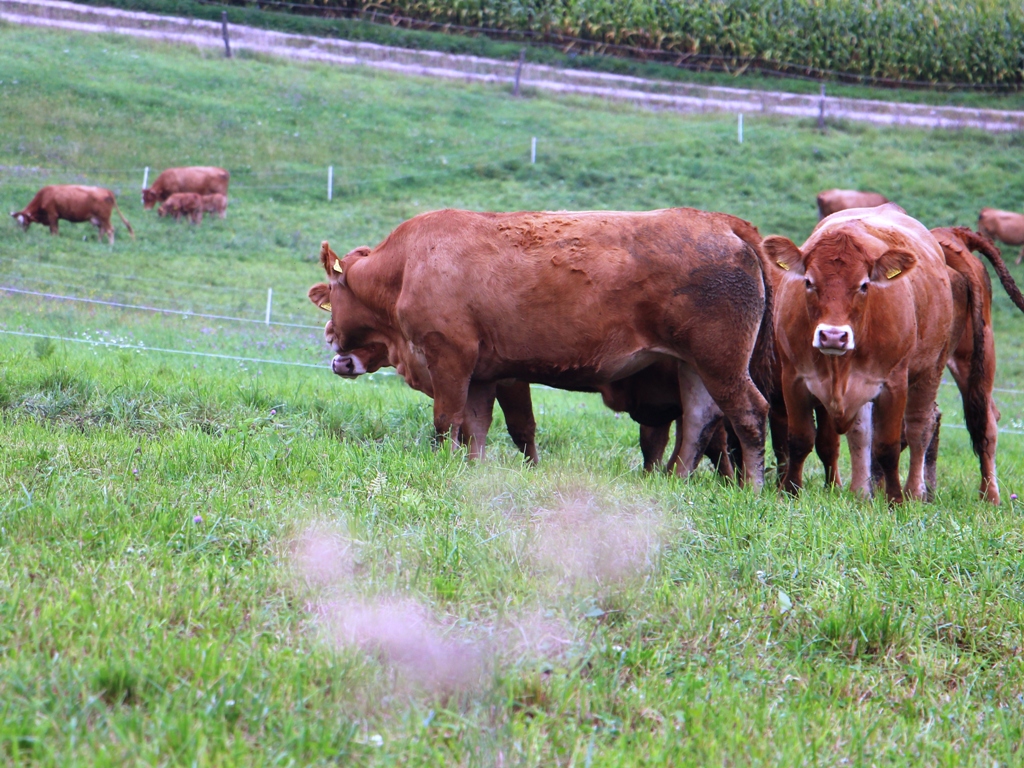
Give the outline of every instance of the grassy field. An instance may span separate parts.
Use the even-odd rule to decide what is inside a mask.
[[[937,502],[890,508],[823,491],[817,467],[799,500],[746,492],[721,482],[705,467],[689,482],[640,472],[635,424],[604,409],[597,397],[535,388],[542,466],[525,468],[496,418],[488,459],[478,465],[431,446],[430,402],[390,375],[346,383],[330,374],[319,327],[326,317],[306,301],[305,288],[322,278],[314,256],[322,238],[341,250],[377,241],[407,216],[448,205],[478,209],[696,207],[727,211],[801,242],[816,220],[814,194],[833,185],[878,189],[929,225],[973,224],[982,205],[1020,209],[1024,170],[1020,136],[885,130],[748,118],[742,146],[731,118],[658,114],[582,99],[510,98],[507,91],[248,58],[226,61],[192,48],[0,27],[0,205],[19,210],[42,183],[94,182],[114,188],[138,236],[100,245],[91,226],[63,224],[56,239],[36,225],[23,235],[10,220],[0,244],[1,285],[27,291],[236,318],[184,316],[5,292],[0,304],[0,763],[74,765],[1019,765],[1024,761],[1024,527],[1018,502],[1024,468],[1024,321],[997,286],[994,308],[1003,417],[999,459],[1005,505],[994,509],[976,501],[977,472],[953,386],[940,391],[945,424]],[[140,210],[142,169],[189,163],[223,164],[233,172],[229,216],[191,229]],[[263,326],[267,288],[274,290],[273,320],[291,325]],[[326,201],[326,166],[335,166],[335,198]],[[529,164],[530,137],[538,136],[537,164]]]

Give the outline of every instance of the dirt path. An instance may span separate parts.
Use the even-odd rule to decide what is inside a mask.
[[[993,132],[1024,130],[1024,112],[946,107],[750,90],[688,84],[528,64],[522,67],[521,84],[523,88],[597,97],[634,103],[644,107],[685,112],[728,112],[816,119],[823,110],[826,118],[929,128],[975,128]],[[517,63],[490,59],[283,33],[233,24],[228,26],[232,50],[243,50],[300,60],[317,61],[345,66],[365,66],[409,75],[511,85],[515,78]],[[168,42],[218,48],[224,47],[220,23],[81,5],[57,0],[0,0],[0,19],[11,23],[97,33],[114,33]]]

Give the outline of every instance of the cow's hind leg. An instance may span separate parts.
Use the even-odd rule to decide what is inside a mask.
[[[461,442],[468,446],[470,459],[483,459],[485,454],[486,438],[492,421],[496,387],[495,383],[470,382],[468,389],[463,422],[460,432]]]
[[[745,370],[729,380],[709,375],[704,378],[706,388],[714,402],[729,420],[741,446],[743,471],[742,482],[760,488],[764,480],[764,455],[768,409],[767,403]]]
[[[698,374],[692,367],[684,363],[679,363],[678,374],[682,414],[678,423],[677,445],[669,469],[684,477],[689,476],[695,469],[722,416],[722,411]]]
[[[499,382],[496,388],[496,397],[505,417],[507,430],[514,443],[530,463],[535,464],[539,461],[535,440],[536,424],[532,409],[532,400],[529,382],[520,381]]]
[[[873,496],[872,466],[873,402],[868,402],[860,409],[852,426],[847,433],[847,440],[850,451],[851,461],[851,476],[850,489],[857,495],[865,499],[869,499]]]
[[[838,467],[838,461],[840,450],[840,437],[834,422],[822,405],[818,403],[814,407],[816,422],[815,450],[824,468],[826,488],[841,487],[841,480]]]

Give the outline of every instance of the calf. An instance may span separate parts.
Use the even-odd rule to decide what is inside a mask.
[[[340,260],[324,242],[320,257],[330,282],[313,286],[308,293],[314,304],[330,306],[336,337],[335,372],[366,370],[360,355],[371,345],[383,346],[411,385],[429,387],[433,397],[435,430],[463,442],[468,404],[478,389],[508,378],[572,389],[594,389],[627,377],[661,359],[671,358],[677,367],[685,437],[678,465],[685,474],[693,468],[709,423],[728,415],[741,445],[746,482],[759,486],[763,483],[764,423],[768,407],[747,372],[755,348],[771,350],[771,326],[765,320],[771,294],[756,228],[735,217],[686,209],[646,212],[476,213],[450,210],[423,214],[402,224],[376,248],[360,247]],[[469,440],[471,456],[481,450]]]
[[[58,220],[63,219],[70,222],[90,222],[98,228],[98,237],[106,236],[111,245],[114,241],[114,231],[110,221],[111,211],[115,210],[134,239],[134,230],[118,208],[113,191],[99,187],[74,185],[50,185],[39,190],[24,210],[10,213],[26,231],[33,222],[49,227],[51,234],[58,235]]]
[[[984,208],[979,212],[978,225],[979,233],[990,240],[997,240],[1012,246],[1024,245],[1024,214],[989,208]],[[1022,248],[1015,263],[1019,265],[1024,259],[1024,248]]]
[[[836,433],[849,435],[853,490],[870,497],[872,450],[884,477],[886,496],[893,502],[925,498],[924,461],[936,427],[934,404],[943,369],[952,349],[953,299],[943,251],[933,235],[896,205],[890,204],[873,208],[856,208],[824,218],[801,248],[782,236],[767,237],[762,245],[776,267],[786,273],[779,289],[775,322],[784,402],[788,417],[789,463],[782,483],[789,492],[797,492],[802,485],[803,464],[817,437],[813,415],[819,407]],[[910,468],[904,489],[900,487],[898,468],[904,422],[910,450]]]
[[[204,195],[201,197],[202,203],[202,209],[204,212],[216,214],[220,219],[226,219],[226,209],[229,202],[225,194],[219,194]]]
[[[873,192],[863,192],[855,190],[832,189],[821,192],[817,196],[817,202],[819,210],[819,219],[823,219],[832,214],[839,211],[852,208],[863,208],[879,206],[889,202],[883,195]]]
[[[151,187],[142,190],[142,200],[144,209],[149,210],[175,193],[193,193],[201,195],[220,194],[227,195],[230,176],[227,170],[217,167],[180,167],[165,170],[156,179]]]
[[[158,216],[163,217],[172,215],[177,222],[183,216],[188,216],[192,223],[198,225],[202,221],[204,209],[202,196],[194,193],[175,193],[167,198],[158,210]]]

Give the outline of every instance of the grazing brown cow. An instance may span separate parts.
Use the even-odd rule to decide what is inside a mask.
[[[999,241],[1013,246],[1024,245],[1024,214],[989,208],[984,208],[979,212],[978,225],[978,231],[987,238],[993,241]],[[1022,248],[1015,263],[1019,265],[1024,259],[1024,248]]]
[[[26,231],[33,222],[49,227],[51,234],[58,235],[58,220],[63,219],[70,222],[80,222],[89,221],[97,227],[99,237],[107,236],[110,245],[114,243],[114,231],[110,221],[111,211],[115,210],[134,239],[133,229],[118,207],[113,192],[101,187],[73,185],[50,185],[39,190],[24,210],[10,213]]]
[[[202,209],[204,212],[216,214],[220,219],[226,219],[226,210],[228,203],[227,195],[219,194],[202,195]]]
[[[176,193],[171,195],[163,202],[158,210],[158,216],[163,217],[170,215],[174,217],[175,221],[179,221],[182,216],[187,216],[193,224],[199,225],[202,221],[204,209],[202,196],[194,193]]]
[[[677,363],[682,403],[688,403],[680,465],[684,473],[694,465],[707,424],[725,414],[730,418],[741,445],[747,483],[763,484],[764,422],[768,406],[751,380],[748,368],[755,346],[771,355],[771,327],[765,320],[771,294],[756,229],[736,217],[683,208],[641,213],[608,212],[556,213],[478,213],[448,210],[422,214],[402,224],[376,248],[360,247],[339,259],[324,242],[320,255],[330,283],[312,286],[308,296],[317,305],[331,307],[337,355],[331,365],[336,373],[358,374],[366,370],[366,350],[376,345],[411,385],[433,396],[436,433],[469,443],[471,456],[478,456],[482,447],[470,419],[475,401],[485,402],[494,383],[509,378],[572,389],[593,389],[626,377],[667,356]]]
[[[863,192],[855,190],[832,189],[821,192],[817,196],[817,202],[819,210],[819,219],[823,219],[836,212],[852,208],[865,208],[878,206],[890,202],[883,195],[873,192]]]
[[[953,301],[943,251],[933,234],[895,205],[890,204],[873,208],[859,208],[837,213],[821,221],[801,248],[782,236],[768,237],[763,245],[771,260],[787,274],[778,291],[775,320],[784,401],[788,416],[789,462],[783,484],[788,491],[797,492],[802,485],[803,464],[817,437],[812,413],[820,405],[837,433],[848,434],[852,468],[851,488],[864,496],[870,496],[872,451],[884,477],[886,494],[890,502],[925,498],[924,462],[935,428],[935,400],[944,367],[952,347]],[[904,420],[910,452],[910,466],[905,488],[900,488],[898,466]]]
[[[201,195],[221,194],[226,196],[230,177],[228,170],[217,167],[182,167],[167,169],[161,173],[150,187],[142,190],[142,200],[144,209],[149,210],[175,193],[193,193]]]

